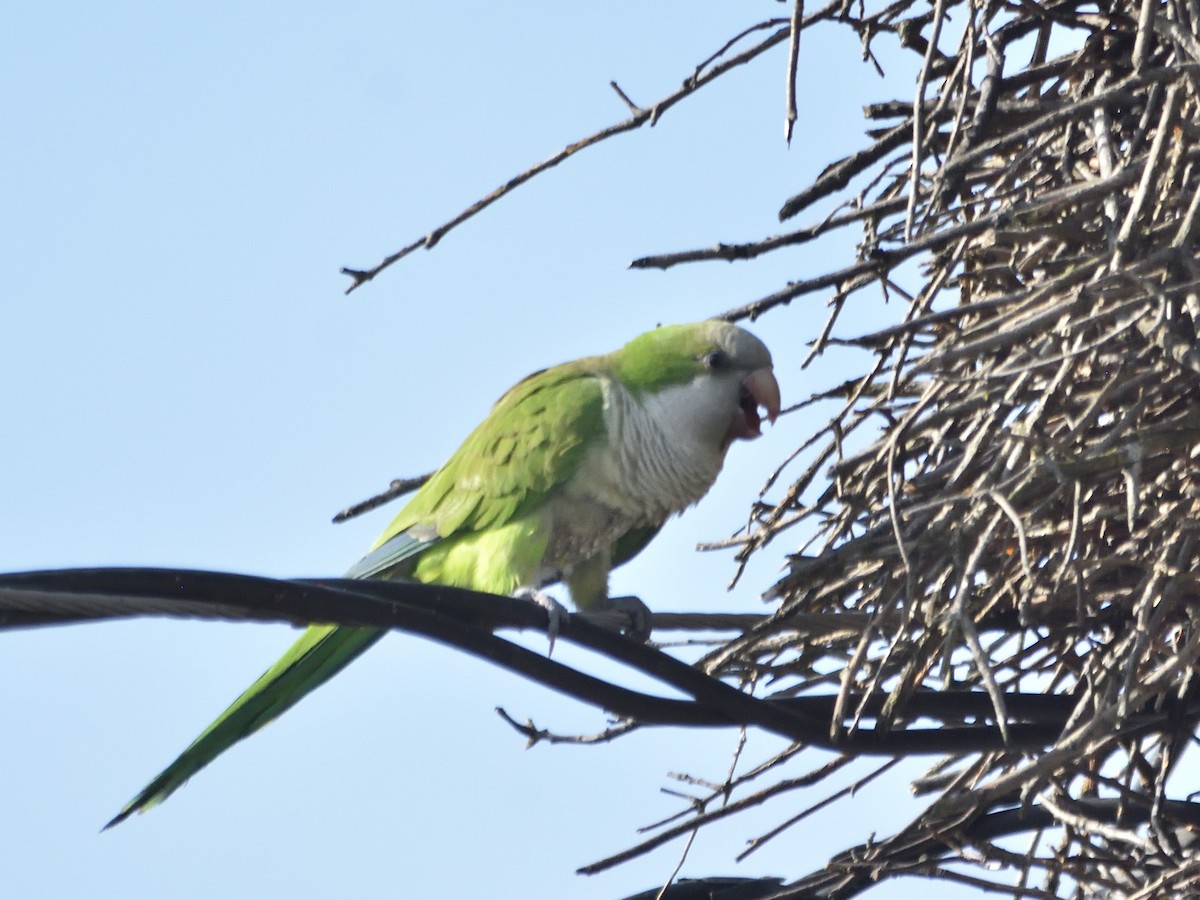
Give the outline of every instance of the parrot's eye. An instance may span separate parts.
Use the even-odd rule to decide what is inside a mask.
[[[718,350],[706,355],[703,360],[704,365],[711,370],[719,370],[727,368],[729,364],[729,358],[727,354],[722,351]]]

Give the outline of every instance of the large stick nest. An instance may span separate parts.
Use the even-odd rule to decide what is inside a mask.
[[[841,16],[869,42],[888,32],[924,56],[915,102],[879,104],[866,113],[886,123],[872,145],[836,164],[783,208],[787,218],[832,195],[846,200],[834,215],[795,235],[802,241],[862,226],[856,263],[765,298],[745,311],[758,314],[825,283],[837,290],[821,347],[837,342],[838,316],[878,286],[909,301],[901,322],[842,342],[873,352],[871,370],[823,396],[839,408],[807,449],[812,462],[777,505],[763,511],[742,553],[794,534],[813,534],[772,592],[781,605],[771,622],[709,658],[712,671],[738,674],[779,698],[836,686],[839,696],[832,733],[901,730],[916,718],[912,700],[929,692],[985,691],[1012,749],[943,760],[920,789],[934,794],[926,811],[901,835],[859,848],[803,882],[803,889],[850,895],[878,878],[910,872],[1012,884],[991,870],[1010,866],[1030,895],[1165,895],[1200,890],[1200,869],[1185,852],[1195,808],[1169,802],[1172,773],[1200,711],[1191,676],[1200,647],[1192,609],[1200,595],[1196,461],[1200,440],[1200,309],[1195,242],[1199,193],[1200,5],[1150,0],[1141,4],[896,3],[879,13]],[[1032,750],[1013,740],[1013,694],[1060,694],[1071,708],[1056,738]],[[801,612],[846,615],[859,627],[826,633],[793,623]],[[1020,830],[1036,832],[1020,849],[993,839]],[[1165,715],[1148,731],[1134,727],[1150,711]],[[954,12],[957,49],[944,54]],[[969,874],[946,863],[985,864]],[[865,697],[887,698],[868,710]]]

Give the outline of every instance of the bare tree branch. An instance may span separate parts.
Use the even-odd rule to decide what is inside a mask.
[[[446,222],[367,269],[345,267],[340,271],[352,279],[347,294],[373,279],[384,270],[419,248],[432,249],[447,233],[534,177],[553,168],[579,152],[613,137],[646,125],[653,126],[667,110],[733,69],[749,62],[789,37],[791,29],[786,20],[774,19],[744,31],[739,38],[761,29],[783,25],[767,37],[743,51],[720,62],[715,61],[733,48],[733,40],[703,63],[674,91],[647,108],[637,107],[612,83],[625,104],[631,107],[630,117],[568,145],[546,159],[518,174]],[[830,17],[840,5],[840,0],[835,0],[804,20],[804,28]]]

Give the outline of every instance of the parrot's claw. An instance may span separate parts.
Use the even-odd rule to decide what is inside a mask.
[[[609,597],[605,605],[608,609],[623,613],[629,617],[630,625],[624,632],[627,637],[640,643],[645,643],[649,639],[652,629],[652,613],[645,603],[635,596]]]
[[[538,589],[524,587],[516,590],[513,594],[514,598],[531,601],[546,611],[548,619],[547,635],[549,643],[548,655],[552,655],[556,639],[562,623],[569,614],[564,606],[548,594]]]

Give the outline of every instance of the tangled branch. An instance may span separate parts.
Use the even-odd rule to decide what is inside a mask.
[[[730,318],[755,317],[813,292],[833,290],[830,315],[814,352],[839,344],[868,354],[864,374],[816,398],[837,410],[796,457],[811,460],[775,504],[757,504],[755,525],[735,541],[743,562],[770,542],[798,534],[788,573],[768,592],[780,605],[774,618],[712,652],[703,663],[713,674],[770,687],[763,697],[799,697],[836,686],[832,732],[857,734],[871,699],[887,695],[873,729],[908,730],[914,698],[938,690],[987,696],[996,723],[1010,722],[1012,699],[1036,692],[1073,701],[1056,740],[1027,756],[985,750],[939,763],[930,775],[936,796],[907,830],[863,845],[780,891],[778,897],[853,896],[882,879],[915,873],[1040,897],[1086,891],[1121,895],[1156,880],[1173,888],[1195,882],[1191,829],[1171,778],[1196,729],[1190,705],[1200,638],[1193,611],[1199,598],[1195,462],[1200,436],[1196,230],[1200,52],[1190,8],[1173,2],[999,6],[938,0],[931,8],[904,3],[846,22],[869,41],[882,32],[904,35],[923,58],[915,100],[875,104],[866,115],[886,125],[868,146],[833,164],[781,208],[781,219],[818,211],[816,223],[754,242],[645,257],[633,265],[660,268],[712,260],[745,260],[858,228],[857,257],[727,313]],[[824,645],[778,637],[790,615],[865,615],[862,630]],[[876,291],[908,299],[900,317],[866,334],[841,336],[839,317]],[[1118,738],[1134,709],[1181,709],[1163,729]],[[1034,832],[1025,853],[994,841],[1017,830]],[[966,19],[951,35],[950,9]],[[1049,59],[1050,47],[1069,45],[1072,51]]]

